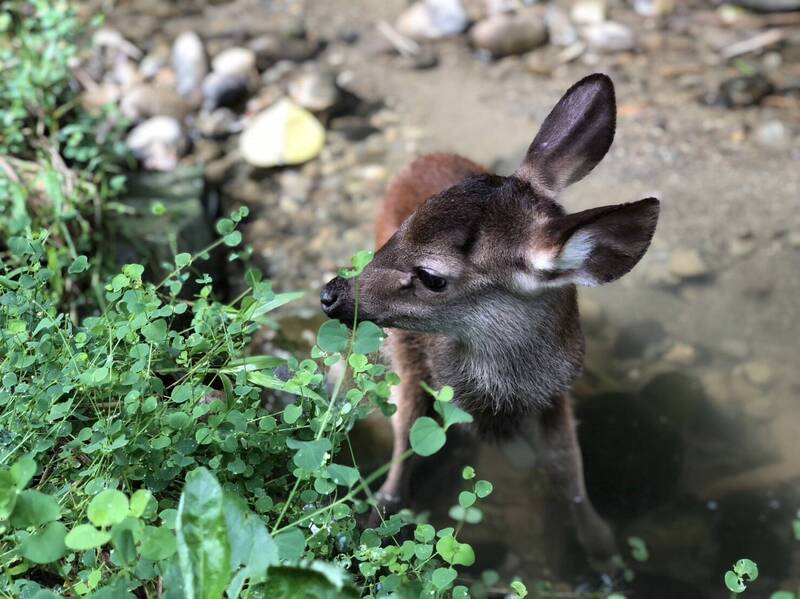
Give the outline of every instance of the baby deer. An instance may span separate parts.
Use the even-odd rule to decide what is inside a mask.
[[[658,220],[659,201],[651,198],[567,214],[555,198],[562,189],[586,176],[608,151],[615,133],[616,109],[613,84],[607,76],[594,73],[571,87],[547,116],[516,173],[507,177],[490,174],[478,165],[458,155],[434,154],[418,158],[390,183],[377,224],[376,254],[359,279],[358,318],[391,328],[388,343],[393,369],[402,377],[393,399],[394,463],[378,495],[383,508],[396,508],[405,500],[410,468],[397,458],[408,448],[408,431],[416,418],[429,412],[431,402],[419,383],[425,381],[434,387],[453,386],[457,403],[472,414],[479,434],[496,438],[509,437],[530,416],[537,427],[537,438],[560,490],[570,505],[579,541],[593,563],[606,563],[616,552],[613,534],[587,498],[569,394],[570,385],[582,370],[584,343],[576,300],[576,285],[596,286],[614,281],[631,270],[647,250]],[[321,305],[327,316],[351,323],[354,316],[354,286],[351,280],[336,277],[321,292]]]

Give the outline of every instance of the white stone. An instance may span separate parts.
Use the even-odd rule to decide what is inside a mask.
[[[469,18],[460,0],[419,0],[407,8],[398,18],[395,25],[400,34],[416,39],[437,39],[459,34],[468,26]]]
[[[325,131],[321,124],[311,113],[287,99],[282,99],[257,115],[253,119],[246,127],[240,138],[240,150],[245,160],[254,166],[265,167],[303,163],[317,156],[325,143]]]
[[[600,23],[593,24],[584,29],[584,35],[590,47],[598,51],[611,53],[632,50],[635,45],[635,37],[632,30],[623,24],[611,21],[607,21]]]
[[[213,71],[222,75],[235,75],[249,77],[256,71],[256,56],[254,51],[247,48],[239,47],[232,47],[222,51],[213,58],[212,63],[212,67]]]

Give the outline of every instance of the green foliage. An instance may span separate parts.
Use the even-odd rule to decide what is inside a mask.
[[[757,565],[752,561],[746,558],[737,561],[733,566],[732,570],[728,570],[724,576],[724,581],[726,586],[732,593],[737,594],[744,592],[748,586],[745,583],[753,582],[757,579],[759,574]]]

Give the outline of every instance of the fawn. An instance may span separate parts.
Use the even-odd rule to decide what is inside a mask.
[[[455,154],[424,155],[402,170],[388,187],[376,229],[377,252],[360,277],[357,317],[391,329],[387,343],[393,368],[402,378],[392,399],[398,408],[392,418],[394,442],[392,467],[377,496],[383,509],[398,508],[407,492],[410,468],[398,458],[408,447],[408,433],[415,419],[430,410],[430,400],[419,384],[424,380],[434,387],[453,386],[457,403],[472,414],[479,434],[500,439],[515,433],[529,416],[536,427],[536,437],[560,491],[569,503],[579,541],[592,563],[606,564],[617,553],[613,533],[588,499],[568,389],[583,367],[584,343],[577,305],[576,285],[596,286],[613,281],[630,271],[646,252],[658,221],[659,201],[651,198],[567,214],[555,198],[562,189],[587,175],[608,151],[615,133],[616,111],[614,87],[608,76],[594,73],[572,86],[547,116],[516,173],[507,177],[489,174],[481,166]],[[321,292],[321,305],[327,316],[351,323],[354,317],[354,287],[351,280],[336,277]]]

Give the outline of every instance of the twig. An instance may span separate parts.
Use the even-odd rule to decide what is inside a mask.
[[[5,172],[9,179],[16,183],[20,183],[20,179],[13,167],[8,163],[6,159],[0,156],[0,168]]]
[[[392,45],[401,55],[406,57],[418,54],[420,50],[419,44],[413,40],[402,35],[386,21],[380,20],[377,25],[378,30]]]
[[[773,28],[741,41],[729,45],[723,48],[720,52],[723,58],[728,59],[762,49],[780,42],[784,39],[785,35],[783,29]]]

